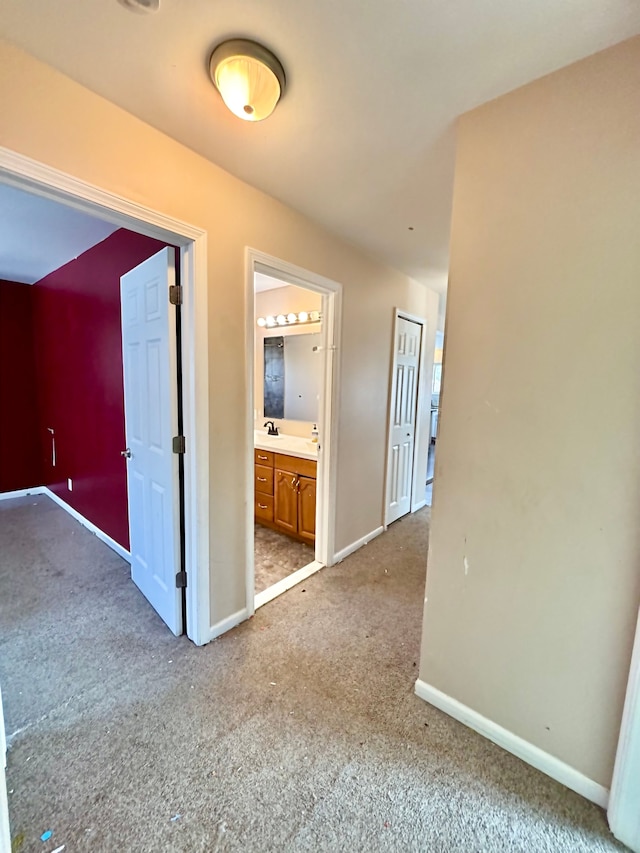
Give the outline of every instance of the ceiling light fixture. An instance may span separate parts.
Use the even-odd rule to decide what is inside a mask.
[[[160,3],[160,0],[117,0],[122,6],[131,11],[144,14],[145,13],[158,11]]]
[[[221,43],[212,52],[209,65],[211,78],[229,110],[239,118],[249,121],[260,121],[268,117],[274,110],[285,89],[286,81],[284,70],[277,57],[264,47],[254,41],[243,39],[233,39]]]

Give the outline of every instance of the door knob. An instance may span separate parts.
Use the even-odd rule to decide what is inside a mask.
[[[120,452],[123,457],[127,458],[131,458],[132,454],[130,448],[126,448],[126,449]]]

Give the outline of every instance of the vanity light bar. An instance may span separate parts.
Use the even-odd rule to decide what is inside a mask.
[[[259,317],[257,320],[257,326],[271,328],[281,326],[289,326],[310,323],[316,323],[322,320],[322,313],[316,310],[308,312],[303,311],[296,314],[292,312],[287,315],[279,314],[275,316]]]

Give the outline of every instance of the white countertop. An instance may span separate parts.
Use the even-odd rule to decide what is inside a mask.
[[[310,460],[317,460],[318,452],[318,444],[313,442],[309,439],[283,434],[276,436],[269,436],[266,431],[258,430],[254,430],[254,447],[258,449],[277,452]]]

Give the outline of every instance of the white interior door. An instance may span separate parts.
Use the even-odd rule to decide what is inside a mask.
[[[174,249],[165,248],[121,278],[121,296],[128,490],[131,563],[131,578],[175,635],[182,633],[182,590],[176,587],[176,575],[180,570],[179,480],[177,454],[173,453],[173,437],[178,435],[176,343],[176,307],[169,302],[169,289],[175,282]]]
[[[421,347],[422,325],[399,316],[396,318],[394,342],[391,397],[390,402],[388,440],[387,492],[385,520],[388,525],[410,511],[413,479],[413,465],[416,427],[418,379]]]

